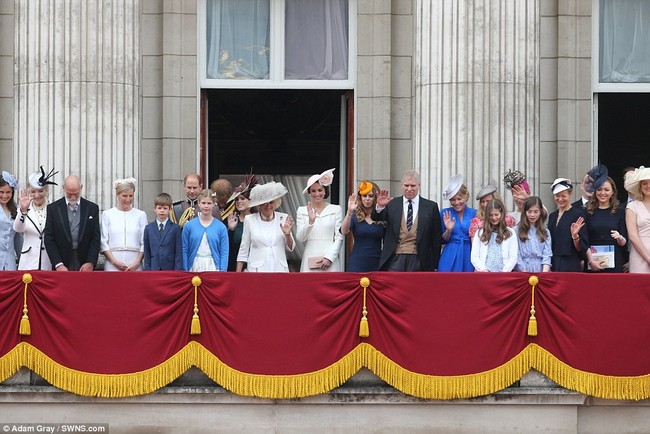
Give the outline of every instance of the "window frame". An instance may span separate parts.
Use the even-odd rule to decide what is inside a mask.
[[[200,88],[211,89],[221,88],[242,89],[354,89],[356,84],[357,58],[357,0],[348,0],[348,78],[344,80],[289,80],[284,78],[285,70],[284,30],[285,24],[285,0],[270,0],[270,51],[269,78],[260,80],[250,79],[239,80],[231,79],[215,79],[207,78],[206,68],[207,60],[207,43],[206,39],[207,31],[207,0],[197,0],[197,33],[198,79]]]
[[[592,0],[592,89],[594,93],[633,93],[650,92],[650,83],[616,83],[600,82],[600,75],[600,12],[601,0]]]

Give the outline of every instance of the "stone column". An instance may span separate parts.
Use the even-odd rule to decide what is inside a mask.
[[[525,172],[534,191],[538,185],[539,171],[539,2],[534,0],[479,0],[470,2],[447,0],[416,0],[415,83],[414,121],[415,125],[414,155],[415,167],[422,173],[422,194],[441,201],[441,191],[449,178],[456,173],[462,173],[471,195],[471,204],[475,204],[474,197],[481,184],[496,183],[503,192],[502,176],[507,169],[518,169]]]
[[[56,178],[60,183],[69,172],[79,174],[84,185],[83,195],[106,209],[114,205],[115,197],[112,184],[115,179],[131,176],[140,177],[140,0],[15,0],[14,127],[13,166],[22,181],[41,164],[48,168],[55,168],[61,172]],[[55,188],[51,196],[56,199],[62,193]]]

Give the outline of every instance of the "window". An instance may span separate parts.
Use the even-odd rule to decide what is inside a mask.
[[[198,31],[206,37],[201,37],[202,66],[201,88],[229,87],[248,88],[262,87],[335,88],[352,88],[355,71],[355,32],[352,17],[356,17],[356,0],[205,0],[200,4],[199,15],[203,10],[203,18],[198,22],[205,24]]]
[[[593,41],[598,41],[594,48],[594,85],[595,91],[650,91],[650,3],[646,0],[599,0],[594,2],[594,25],[597,29],[597,34]]]

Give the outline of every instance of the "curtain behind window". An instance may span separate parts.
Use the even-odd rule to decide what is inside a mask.
[[[207,78],[222,79],[269,79],[269,0],[207,0]]]
[[[600,82],[609,83],[632,83],[639,82],[646,83],[650,82],[650,1],[644,0],[600,0]]]
[[[294,79],[345,80],[348,76],[348,0],[287,0],[285,15],[285,79]]]

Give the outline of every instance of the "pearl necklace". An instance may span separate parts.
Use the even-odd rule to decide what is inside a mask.
[[[38,207],[32,203],[32,208],[37,218],[37,223],[41,232],[42,232],[45,226],[46,216],[46,204],[40,207]]]
[[[261,212],[260,215],[260,217],[262,221],[266,222],[270,222],[274,220],[275,216],[275,212],[274,211],[270,217],[268,217],[264,216]]]

